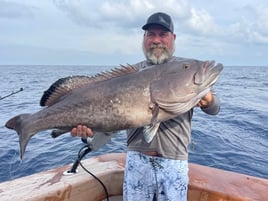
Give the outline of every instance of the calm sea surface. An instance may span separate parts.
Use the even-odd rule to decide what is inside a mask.
[[[203,113],[196,107],[192,127],[192,141],[189,148],[190,152],[189,161],[195,163],[251,175],[268,179],[268,67],[255,67],[225,67],[218,81],[214,87],[214,90],[221,100],[221,112],[216,116],[210,116]],[[1,73],[0,76],[1,81],[0,96],[2,97],[23,88],[23,91],[0,101],[0,182],[6,181],[45,170],[72,163],[76,159],[78,150],[84,145],[79,138],[72,138],[69,133],[52,140],[49,131],[40,132],[31,139],[28,146],[22,162],[19,157],[19,148],[18,137],[15,132],[4,127],[5,122],[10,118],[18,114],[25,113],[31,113],[40,110],[39,101],[44,91],[56,80],[63,77],[73,75],[92,75],[101,71],[110,69],[112,67],[90,66],[0,66]],[[98,151],[87,155],[86,158],[105,153],[118,152],[126,152],[126,134],[122,131],[113,138],[112,141]]]

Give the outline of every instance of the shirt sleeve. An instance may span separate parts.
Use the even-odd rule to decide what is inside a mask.
[[[202,111],[206,113],[211,115],[215,115],[219,113],[220,109],[220,101],[218,97],[214,94],[213,95],[213,100],[211,104],[207,107],[201,107]]]

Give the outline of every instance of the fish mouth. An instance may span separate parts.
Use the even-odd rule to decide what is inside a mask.
[[[219,63],[215,65],[215,61],[213,61],[209,63],[207,68],[208,74],[208,79],[206,79],[210,82],[210,86],[214,85],[217,80],[219,76],[219,75],[223,69],[223,65],[220,63]]]
[[[214,60],[210,60],[212,61],[205,61],[202,66],[200,71],[195,73],[194,78],[194,84],[197,85],[202,86],[200,85],[206,86],[204,85],[209,85],[209,86],[213,85],[216,81],[219,75],[223,68],[223,65],[219,63],[216,66]]]

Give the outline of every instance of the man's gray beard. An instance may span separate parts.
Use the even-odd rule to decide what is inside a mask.
[[[172,56],[175,51],[175,44],[173,39],[171,46],[171,50],[170,51],[166,48],[168,47],[163,47],[163,45],[152,45],[152,46],[149,51],[146,51],[144,41],[143,42],[143,51],[145,56],[147,60],[148,61],[153,64],[162,64],[168,61]],[[157,48],[155,47],[159,47],[163,48],[163,52],[161,56],[160,57],[156,57],[153,53],[154,48]]]

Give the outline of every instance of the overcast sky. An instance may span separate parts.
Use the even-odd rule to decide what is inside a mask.
[[[268,65],[268,0],[262,0],[184,0],[68,0],[0,0],[0,64],[41,64],[94,65],[114,65],[139,62],[144,59],[141,45],[143,32],[141,28],[152,13],[160,11],[168,13],[174,19],[175,33],[177,34],[175,55],[205,60],[215,60],[226,65]]]

